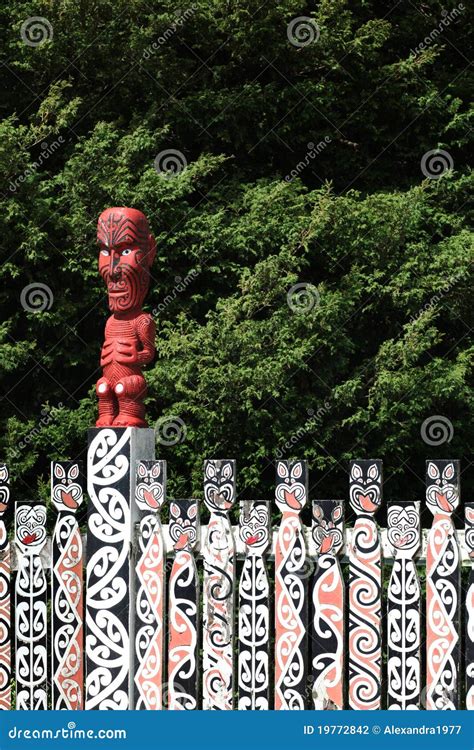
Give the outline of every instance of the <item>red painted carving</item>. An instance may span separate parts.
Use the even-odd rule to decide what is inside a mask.
[[[146,384],[141,370],[142,366],[152,361],[154,354],[155,325],[151,316],[143,312],[142,307],[149,286],[150,270],[156,251],[155,241],[149,230],[148,222],[144,214],[134,208],[114,207],[105,210],[98,219],[97,238],[99,245],[99,271],[106,284],[111,315],[106,324],[100,364],[104,372],[96,386],[100,414],[95,426],[146,427],[143,399],[146,393]]]

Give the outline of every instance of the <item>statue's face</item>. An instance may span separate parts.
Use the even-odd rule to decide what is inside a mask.
[[[135,209],[118,207],[106,209],[98,219],[97,236],[99,247],[99,271],[107,286],[109,307],[112,312],[124,312],[141,308],[149,285],[149,271],[153,261],[156,249],[154,239],[150,233],[147,220],[143,213]]]

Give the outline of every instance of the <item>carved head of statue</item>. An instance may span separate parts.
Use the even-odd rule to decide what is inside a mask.
[[[99,271],[106,284],[110,310],[114,313],[126,312],[141,309],[149,285],[150,269],[156,253],[156,243],[150,231],[147,219],[143,213],[133,208],[113,207],[103,211],[98,220],[97,239],[99,246]]]

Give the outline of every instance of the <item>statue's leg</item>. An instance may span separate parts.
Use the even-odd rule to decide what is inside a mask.
[[[108,380],[104,376],[97,381],[96,387],[96,391],[98,398],[98,405],[99,417],[96,422],[96,427],[103,427],[112,425],[118,413],[118,405],[116,396],[113,389]]]
[[[119,411],[114,421],[114,426],[127,426],[146,427],[147,424],[144,418],[145,414],[145,409],[143,403],[143,399],[146,394],[146,383],[144,377],[138,374],[134,374],[120,379],[117,383],[114,388],[119,407]]]

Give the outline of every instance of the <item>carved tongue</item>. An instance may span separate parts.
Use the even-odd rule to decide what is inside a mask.
[[[188,542],[188,534],[183,532],[182,532],[179,539],[178,540],[175,545],[175,550],[183,550],[186,546]]]
[[[285,500],[287,504],[291,509],[295,510],[299,510],[301,509],[301,505],[300,503],[295,496],[294,492],[288,492],[286,489],[284,492]]]
[[[22,540],[22,543],[26,545],[33,543],[35,540],[36,542],[37,537],[36,533],[26,535]]]
[[[61,490],[61,497],[62,501],[67,508],[71,509],[75,509],[78,507],[76,502],[70,493],[63,490],[62,492]]]
[[[378,506],[372,502],[371,498],[369,495],[365,495],[359,494],[359,501],[364,511],[371,512],[377,510]]]
[[[247,545],[251,545],[256,544],[254,543],[258,541],[258,536],[257,535],[251,536],[246,539],[246,543]]]
[[[156,509],[160,506],[159,505],[158,503],[151,492],[145,489],[144,492],[144,497],[145,501],[151,508]]]
[[[446,495],[442,493],[436,492],[436,496],[438,505],[440,509],[447,513],[451,513],[453,511],[453,507],[449,501],[447,499]]]
[[[328,553],[332,546],[332,539],[329,535],[323,539],[321,546],[321,553]]]

